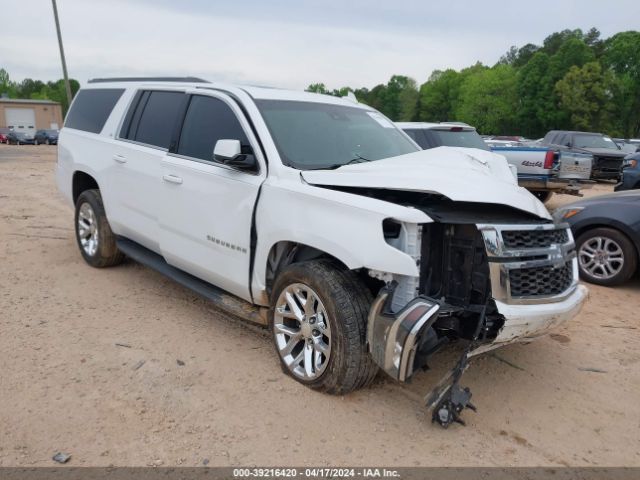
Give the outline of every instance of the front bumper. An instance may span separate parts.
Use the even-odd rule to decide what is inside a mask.
[[[545,176],[528,176],[526,177],[519,177],[518,182],[519,186],[532,190],[538,190],[551,191],[557,193],[573,194],[574,195],[578,194],[583,189],[590,189],[595,182],[588,180],[567,179]]]
[[[588,289],[582,285],[577,285],[574,291],[562,301],[553,303],[532,305],[517,305],[507,304],[499,301],[495,302],[499,313],[504,316],[505,322],[497,337],[491,343],[481,345],[470,354],[474,355],[517,342],[526,342],[546,334],[550,331],[574,317],[579,313],[588,297]]]

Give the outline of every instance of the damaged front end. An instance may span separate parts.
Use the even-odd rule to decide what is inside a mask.
[[[397,238],[387,241],[414,257],[421,273],[418,279],[394,278],[386,283],[371,306],[368,322],[367,339],[372,358],[385,372],[398,381],[407,382],[418,369],[426,368],[428,359],[445,344],[452,340],[462,339],[468,342],[463,354],[449,373],[425,398],[428,407],[433,409],[432,419],[445,428],[452,422],[464,423],[459,416],[464,408],[476,409],[470,402],[471,392],[458,384],[473,355],[513,341],[523,341],[545,333],[550,328],[574,316],[584,300],[584,292],[579,291],[573,239],[568,227],[539,222],[494,225],[458,223],[435,223],[411,226],[399,230]],[[512,312],[518,312],[529,321],[522,328]]]

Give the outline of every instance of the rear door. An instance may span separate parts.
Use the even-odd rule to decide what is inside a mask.
[[[122,125],[118,141],[114,142],[112,157],[111,177],[112,181],[110,187],[115,193],[116,211],[114,215],[119,226],[120,234],[137,242],[154,251],[159,252],[159,220],[162,167],[161,162],[168,150],[187,96],[183,90],[140,90],[136,94]]]
[[[195,91],[190,97],[178,139],[171,152],[163,157],[161,164],[161,190],[158,203],[160,218],[160,249],[168,263],[245,299],[250,300],[249,277],[252,216],[260,186],[266,175],[266,167],[255,137],[242,111],[232,99],[222,93]],[[244,153],[256,155],[259,166],[255,171],[238,170],[215,161],[213,157],[214,146],[219,139],[240,140]]]

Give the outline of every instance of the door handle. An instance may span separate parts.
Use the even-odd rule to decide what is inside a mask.
[[[112,157],[113,159],[113,160],[119,163],[123,164],[127,162],[127,160],[125,156],[120,154],[116,154]]]
[[[167,175],[163,175],[163,180],[167,182],[177,184],[181,184],[183,183],[183,179],[180,177],[173,175],[169,175],[171,174]]]

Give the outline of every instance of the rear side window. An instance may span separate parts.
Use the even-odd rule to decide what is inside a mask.
[[[178,116],[181,110],[185,95],[183,92],[151,91],[144,94],[135,108],[136,110],[133,114],[132,122],[125,137],[138,142],[163,148],[168,149],[172,138]]]
[[[236,115],[224,101],[216,98],[196,95],[192,97],[183,124],[177,151],[178,154],[205,160],[212,161],[214,146],[219,139],[228,139],[239,140],[243,147],[249,146],[249,142]]]
[[[87,89],[78,92],[71,108],[67,115],[64,127],[81,130],[93,133],[99,133],[102,129],[117,102],[123,93],[125,89]]]
[[[404,131],[423,149],[428,149],[432,147],[429,144],[425,135],[421,129],[408,129]]]

